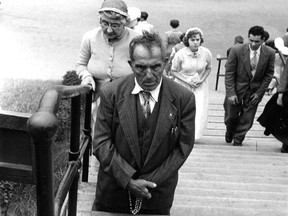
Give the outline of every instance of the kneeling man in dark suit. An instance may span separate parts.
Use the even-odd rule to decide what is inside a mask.
[[[103,87],[100,96],[100,104],[98,111],[93,142],[93,152],[100,163],[97,182],[96,197],[92,210],[122,213],[169,215],[178,179],[178,171],[188,157],[194,146],[195,114],[195,98],[192,92],[162,75],[167,60],[162,40],[158,34],[145,33],[133,39],[130,44],[130,59],[129,63],[134,73],[114,81]]]

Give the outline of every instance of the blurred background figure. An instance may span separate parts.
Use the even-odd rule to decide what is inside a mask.
[[[141,13],[140,20],[136,26],[135,25],[135,29],[137,32],[142,34],[143,30],[144,31],[151,33],[155,31],[154,26],[147,21],[148,17],[149,16],[147,12],[143,11]]]
[[[129,18],[126,26],[130,28],[135,30],[135,27],[138,23],[140,21],[141,13],[140,9],[136,7],[128,7],[128,12]],[[141,33],[142,35],[142,32],[138,32]]]
[[[244,42],[244,38],[240,35],[239,35],[235,37],[234,42],[234,46],[237,45],[245,43]],[[227,58],[229,54],[232,47],[230,47],[227,51],[226,53],[227,55]]]
[[[282,73],[279,80],[278,92],[274,94],[264,107],[263,113],[259,116],[258,120],[261,125],[265,128],[264,134],[268,136],[271,134],[282,143],[281,152],[284,153],[288,153],[288,65],[286,64]],[[277,44],[279,41],[274,42]]]
[[[166,31],[164,37],[164,41],[166,49],[167,57],[170,57],[172,50],[173,47],[177,44],[181,42],[180,35],[181,37],[182,32],[178,30],[179,24],[180,26],[179,20],[175,19],[174,19],[170,21],[170,25],[172,29],[168,31]]]
[[[278,37],[274,40],[275,52],[275,56],[274,73],[273,77],[268,87],[267,91],[269,95],[273,94],[277,92],[277,88],[280,82],[280,79],[284,70],[284,67],[287,61],[288,51],[288,44],[285,46],[283,37]]]
[[[195,95],[196,105],[195,130],[195,139],[198,140],[201,138],[207,126],[208,120],[209,87],[207,78],[211,71],[212,54],[208,49],[202,46],[204,41],[203,37],[203,33],[201,29],[197,27],[192,28],[188,29],[183,40],[185,47],[179,50],[175,55],[172,61],[171,73],[176,77],[176,81],[192,91]]]
[[[172,61],[176,53],[181,49],[185,47],[184,43],[183,42],[183,38],[185,37],[185,33],[182,33],[180,36],[180,43],[176,44],[172,49],[171,53],[169,57],[169,59],[166,65],[165,69],[166,75],[170,76],[171,71]]]
[[[266,44],[266,40],[267,42],[270,37],[270,35],[268,31],[264,31],[264,41]]]

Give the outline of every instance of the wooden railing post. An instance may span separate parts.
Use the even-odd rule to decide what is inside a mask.
[[[223,60],[227,60],[227,57],[222,57],[218,55],[217,54],[217,58],[216,58],[218,61],[218,67],[216,77],[216,82],[215,89],[217,92],[218,88],[218,84],[220,75],[221,76],[225,76],[225,74],[221,74],[220,72],[221,68],[221,61]]]
[[[35,162],[34,160],[36,185],[37,201],[37,216],[54,216],[54,197],[53,174],[52,147],[55,140],[53,140],[57,130],[57,119],[55,115],[55,110],[56,110],[59,98],[56,90],[49,90],[43,97],[40,103],[40,108],[37,113],[33,114],[27,123],[28,131],[32,139],[33,146],[34,150],[34,154]]]
[[[36,189],[37,197],[37,216],[57,216],[66,211],[66,204],[64,207],[63,205],[69,190],[68,216],[76,216],[77,210],[77,199],[79,174],[79,170],[81,167],[81,160],[88,150],[88,164],[85,166],[89,167],[89,149],[91,145],[91,135],[89,136],[91,130],[90,125],[90,120],[85,121],[85,126],[84,130],[86,142],[81,143],[81,149],[80,146],[80,128],[81,106],[81,95],[85,94],[89,95],[87,105],[85,118],[91,118],[91,93],[92,87],[87,85],[88,86],[59,86],[45,92],[40,102],[37,112],[30,117],[27,125],[29,133],[32,139],[35,160],[33,164],[35,168]],[[71,123],[70,146],[68,169],[60,183],[54,199],[53,170],[52,147],[53,146],[58,124],[56,114],[57,114],[61,99],[67,99],[71,97]]]
[[[91,110],[92,96],[92,92],[88,92],[90,93],[86,94],[85,114],[84,130],[83,131],[85,135],[85,136],[89,138],[89,142],[88,146],[85,151],[85,153],[83,157],[83,164],[82,177],[82,181],[84,182],[88,182],[89,164],[89,158],[91,150],[91,144],[92,140],[91,133]]]
[[[81,106],[81,95],[74,97],[71,100],[71,131],[70,138],[71,136],[70,144],[69,161],[76,161],[78,158],[80,152],[79,151],[80,131],[80,126]],[[77,196],[78,186],[79,172],[77,172],[77,174],[72,183],[69,193],[68,215],[71,216],[76,216],[77,208]]]

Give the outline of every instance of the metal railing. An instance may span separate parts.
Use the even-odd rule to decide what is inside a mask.
[[[77,210],[77,196],[79,175],[79,171],[82,166],[82,181],[88,182],[89,158],[91,147],[91,117],[92,87],[80,85],[81,86],[59,86],[53,89],[46,91],[42,97],[39,106],[38,111],[31,116],[28,121],[28,131],[32,139],[35,157],[34,156],[37,202],[37,216],[54,216],[63,215],[76,216]],[[53,173],[52,147],[54,143],[54,138],[56,134],[58,126],[58,121],[56,116],[61,99],[71,99],[71,119],[70,142],[69,161],[67,170],[59,185],[55,196],[54,196]],[[84,137],[80,144],[80,128],[81,106],[81,95],[86,95],[84,125]],[[68,209],[65,204],[66,199],[68,193]]]
[[[216,58],[218,62],[218,67],[216,75],[215,91],[219,90],[218,89],[219,79],[220,76],[225,76],[225,73],[221,73],[220,70],[221,72],[221,62],[228,59],[226,58],[228,57],[222,57],[218,55],[217,54],[217,58]]]

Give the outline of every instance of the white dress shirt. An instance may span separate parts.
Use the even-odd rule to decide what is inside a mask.
[[[150,96],[149,101],[151,112],[152,113],[156,103],[158,102],[160,90],[162,83],[162,77],[160,83],[154,90],[150,91],[151,97]],[[139,95],[140,103],[142,107],[144,103],[144,99],[142,95],[143,94],[139,94],[141,91],[144,91],[142,87],[140,86],[135,77],[135,86],[131,93],[133,94],[137,94]]]

